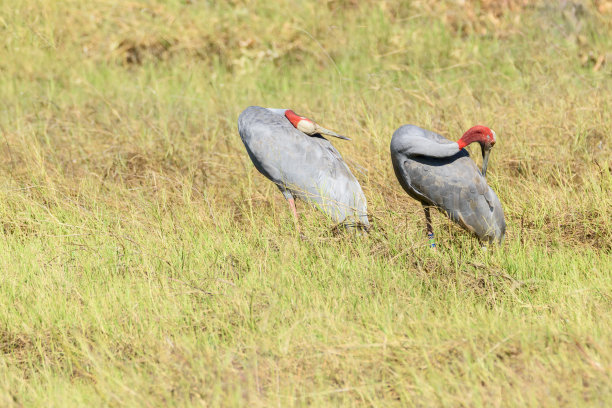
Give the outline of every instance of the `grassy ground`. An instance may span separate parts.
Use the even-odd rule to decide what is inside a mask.
[[[605,406],[612,403],[612,174],[612,6],[610,2],[448,1],[436,2],[327,1],[148,2],[8,0],[0,5],[0,406],[195,406]],[[305,241],[297,238],[287,206],[278,190],[254,169],[237,134],[236,119],[242,108],[251,105],[292,108],[354,139],[335,143],[364,187],[375,227],[367,238],[334,233],[324,215],[298,202]],[[388,147],[392,131],[405,122],[417,124],[456,139],[472,124],[487,124],[499,135],[490,163],[489,180],[504,205],[509,230],[503,247],[485,252],[465,233],[436,213],[435,220],[439,252],[428,251],[421,207],[402,191],[392,172]]]

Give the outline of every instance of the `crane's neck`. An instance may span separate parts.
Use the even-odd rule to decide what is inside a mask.
[[[401,138],[399,138],[392,140],[392,151],[402,152],[408,156],[424,156],[440,158],[449,157],[454,155],[460,151],[457,142],[443,143],[438,143],[424,137],[414,137],[406,140]]]
[[[426,147],[429,151],[427,155],[433,157],[449,157],[454,155],[461,150],[457,142],[452,143],[429,143]]]

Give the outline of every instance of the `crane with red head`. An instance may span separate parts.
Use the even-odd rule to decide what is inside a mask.
[[[506,228],[502,206],[496,194],[486,183],[486,174],[490,152],[496,141],[496,134],[486,126],[475,126],[466,131],[457,142],[453,142],[434,132],[412,125],[403,125],[394,132],[390,146],[392,162],[396,176],[400,184],[409,195],[422,203],[425,214],[427,230],[431,246],[435,248],[429,208],[436,207],[465,229],[473,233],[483,242],[502,242]],[[483,159],[482,170],[479,170],[464,148],[471,143],[480,143]]]
[[[313,204],[330,216],[333,221],[341,223],[350,230],[367,230],[369,225],[366,200],[360,185],[336,149],[324,136],[331,136],[345,140],[349,139],[319,125],[312,120],[297,114],[289,109],[274,109],[255,106],[250,106],[241,113],[238,119],[238,130],[248,154],[257,170],[277,185],[289,204],[296,222],[298,218],[294,199],[297,197]]]

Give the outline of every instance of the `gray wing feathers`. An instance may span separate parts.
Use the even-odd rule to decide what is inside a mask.
[[[252,106],[244,110],[239,117],[238,124],[239,132],[249,155],[257,169],[265,176],[271,180],[284,192],[288,190],[292,194],[315,204],[330,216],[337,222],[359,222],[368,225],[366,200],[361,187],[336,149],[325,138],[308,136],[294,128],[287,119],[265,108]]]

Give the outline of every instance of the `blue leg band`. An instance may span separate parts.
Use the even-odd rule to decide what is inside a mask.
[[[436,246],[434,238],[434,234],[433,233],[429,233],[427,234],[429,241],[430,247],[435,248]]]

